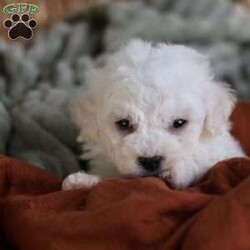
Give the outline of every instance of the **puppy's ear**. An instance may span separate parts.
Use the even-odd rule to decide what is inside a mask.
[[[97,120],[97,104],[95,99],[93,95],[94,94],[89,91],[85,91],[85,92],[80,95],[79,95],[72,100],[70,106],[73,119],[77,125],[80,130],[80,135],[84,141],[91,143],[92,143],[96,142],[99,137],[99,128]]]
[[[229,119],[233,109],[236,102],[236,98],[232,89],[227,84],[220,82],[211,82],[208,87],[206,94],[205,92],[206,107],[207,111],[206,113],[204,131],[206,135],[214,136],[224,131],[230,130],[230,123]]]

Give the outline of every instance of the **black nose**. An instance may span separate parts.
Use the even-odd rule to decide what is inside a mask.
[[[157,171],[160,167],[161,162],[163,159],[163,157],[159,156],[156,156],[152,157],[138,157],[138,161],[141,166],[146,170],[152,172]]]

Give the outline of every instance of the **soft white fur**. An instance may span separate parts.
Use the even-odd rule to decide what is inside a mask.
[[[85,141],[83,158],[91,160],[91,174],[81,173],[73,174],[66,178],[63,183],[63,189],[70,189],[83,186],[92,186],[100,180],[92,174],[109,177],[120,176],[142,176],[146,174],[138,164],[137,157],[141,156],[148,157],[159,155],[164,157],[159,176],[168,179],[175,188],[184,188],[198,180],[217,162],[228,158],[244,156],[244,154],[238,143],[229,133],[230,127],[229,117],[235,104],[235,97],[227,85],[214,81],[208,59],[194,50],[185,46],[160,43],[155,45],[139,40],[133,40],[108,59],[104,67],[90,70],[87,81],[87,90],[78,97],[73,103],[73,116],[80,129],[80,138]],[[124,118],[130,119],[137,129],[131,134],[123,134],[117,128],[114,122]],[[175,132],[169,128],[174,119],[184,118],[189,121],[186,127]]]

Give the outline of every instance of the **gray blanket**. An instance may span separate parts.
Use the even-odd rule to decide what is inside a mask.
[[[10,45],[0,38],[0,149],[0,153],[5,154],[31,162],[39,167],[47,169],[61,177],[84,167],[78,157],[80,153],[80,146],[76,141],[78,131],[70,116],[69,103],[76,93],[83,90],[85,79],[85,71],[88,67],[96,64],[103,63],[107,54],[116,49],[130,38],[137,37],[154,41],[176,42],[188,44],[208,54],[211,58],[216,78],[228,81],[236,89],[239,96],[243,98],[250,97],[250,12],[228,0],[213,1],[209,0],[157,0],[153,1],[126,3],[115,3],[84,10],[76,16],[55,25],[48,31],[38,31],[36,38],[31,45]]]

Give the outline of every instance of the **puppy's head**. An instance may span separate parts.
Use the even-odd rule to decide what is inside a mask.
[[[221,84],[213,81],[208,60],[197,52],[184,46],[160,44],[155,46],[139,40],[134,40],[108,59],[107,63],[102,69],[93,69],[89,72],[88,83],[88,89],[73,102],[73,112],[75,120],[80,128],[81,136],[87,143],[90,151],[89,156],[94,157],[99,154],[103,155],[113,162],[120,174],[136,176],[145,175],[157,175],[164,171],[169,170],[181,161],[191,156],[200,145],[229,129],[229,119],[234,103],[234,98],[228,88]]]

